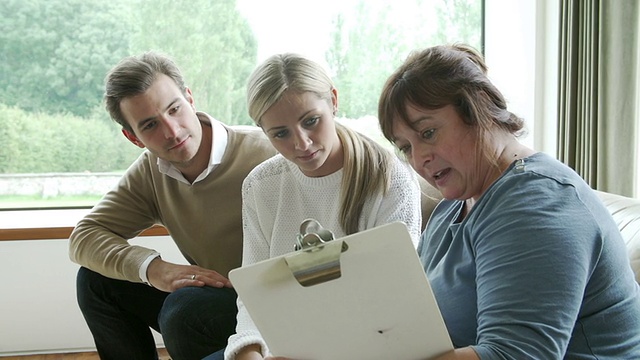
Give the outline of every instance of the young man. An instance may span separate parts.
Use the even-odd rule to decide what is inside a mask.
[[[202,112],[197,112],[192,92],[185,85],[180,71],[170,59],[155,53],[146,53],[124,59],[106,76],[105,97],[106,107],[112,118],[121,125],[124,136],[137,146],[147,149],[126,172],[116,187],[105,195],[87,216],[78,223],[70,237],[70,258],[81,266],[77,279],[77,295],[80,308],[92,333],[101,359],[158,359],[150,327],[161,333],[169,354],[176,359],[199,359],[225,346],[227,339],[236,329],[236,294],[226,276],[230,270],[241,265],[242,242],[241,188],[243,179],[254,166],[276,153],[260,129],[226,126]],[[155,250],[129,244],[128,240],[155,224],[163,224],[191,266],[166,262]]]

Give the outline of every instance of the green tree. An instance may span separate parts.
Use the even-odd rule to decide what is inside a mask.
[[[133,21],[136,25],[132,42],[132,52],[137,53],[150,50],[156,50],[165,53],[174,59],[182,70],[188,85],[193,91],[197,108],[228,124],[252,124],[245,105],[245,88],[247,79],[255,65],[257,57],[257,43],[245,18],[237,11],[235,0],[194,0],[187,3],[169,0],[141,1],[136,7]]]
[[[102,105],[103,83],[106,72],[125,56],[151,49],[161,50],[175,57],[196,96],[197,107],[226,122],[249,123],[244,97],[245,81],[255,64],[257,45],[247,23],[235,10],[235,0],[181,2],[137,0],[117,0],[106,2],[99,0],[2,0],[0,4],[0,13],[3,17],[0,27],[0,133],[5,144],[0,152],[0,173],[32,173],[124,170],[142,151],[127,142],[114,122],[110,120]]]
[[[123,19],[125,14],[129,12],[129,2],[125,0],[113,0],[108,2],[100,0],[52,0],[46,1],[4,0],[0,2],[0,14],[3,20],[0,24],[0,97],[4,103],[28,110],[83,115],[101,101],[105,73],[113,63],[127,53],[130,27]]]
[[[482,52],[482,6],[480,0],[442,0],[436,9],[438,17],[438,24],[437,31],[434,39],[436,43],[463,42],[473,46]]]
[[[407,1],[400,7],[385,1],[371,1],[359,0],[349,14],[341,13],[335,17],[331,45],[326,55],[327,62],[334,75],[334,79],[342,100],[340,104],[340,115],[351,118],[357,118],[377,114],[377,102],[383,85],[387,78],[412,50],[442,43],[462,41],[478,46],[481,35],[481,0],[421,0]]]
[[[413,17],[403,15],[404,11],[413,12],[413,8],[398,7],[383,1],[374,2],[368,1],[359,1],[350,15],[341,14],[334,20],[333,45],[327,53],[327,61],[335,73],[334,79],[343,100],[340,106],[341,115],[352,118],[359,118],[364,116],[376,114],[378,97],[385,80],[409,50],[411,41],[408,34],[421,33],[420,28],[407,29],[407,25],[396,20],[401,17],[407,21]],[[344,21],[347,17],[351,22]]]

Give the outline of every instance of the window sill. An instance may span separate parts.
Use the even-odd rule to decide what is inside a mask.
[[[28,210],[0,211],[0,241],[34,240],[53,239],[68,239],[75,225],[91,209],[56,209],[54,210]],[[142,232],[139,236],[159,236],[168,235],[167,230],[161,226],[154,226]]]

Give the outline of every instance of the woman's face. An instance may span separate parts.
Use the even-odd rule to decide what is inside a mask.
[[[276,104],[268,109],[261,118],[260,125],[277,151],[290,161],[296,164],[304,174],[310,177],[319,177],[328,175],[342,168],[343,164],[343,157],[342,146],[335,129],[334,110],[337,105],[337,92],[334,88],[331,95],[331,102],[321,98],[312,92],[294,92],[287,90]]]
[[[477,136],[474,128],[464,123],[462,118],[453,106],[449,105],[435,110],[422,109],[407,105],[409,124],[400,119],[394,119],[392,130],[395,145],[407,158],[413,168],[420,175],[441,192],[445,198],[463,200],[473,198],[477,200],[491,182],[487,183],[489,175],[487,167],[478,162],[481,158],[477,153]]]

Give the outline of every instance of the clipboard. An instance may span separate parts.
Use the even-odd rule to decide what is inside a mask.
[[[395,222],[330,241],[322,241],[292,253],[232,270],[229,277],[245,307],[273,354],[294,359],[327,360],[388,359],[401,360],[424,360],[454,349],[434,296],[405,224],[401,222]]]

